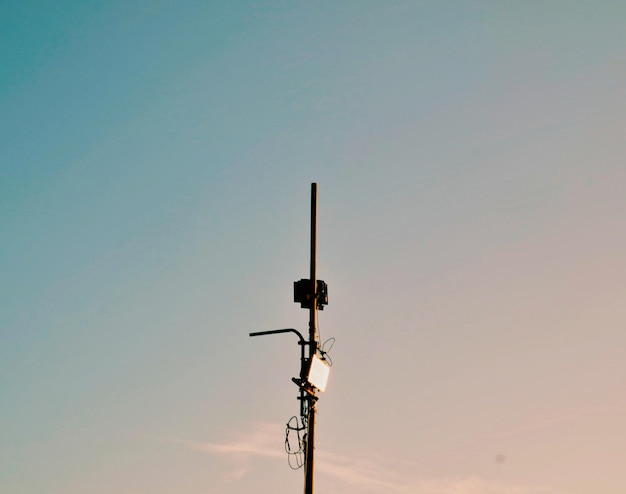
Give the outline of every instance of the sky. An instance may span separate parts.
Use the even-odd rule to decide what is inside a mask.
[[[319,317],[321,339],[335,337],[329,385],[317,405],[316,492],[351,494],[623,494],[626,490],[626,258],[626,140],[626,5],[623,1],[357,0],[334,1],[0,0],[0,492],[8,494],[236,494],[252,491],[276,494],[301,493],[304,472],[290,470],[284,449],[285,423],[298,412],[297,389],[290,379],[299,373],[299,347],[293,334],[249,339],[249,332],[291,327],[306,332],[309,313],[293,303],[293,281],[308,277],[310,184],[318,183],[318,276],[329,284],[329,304]]]

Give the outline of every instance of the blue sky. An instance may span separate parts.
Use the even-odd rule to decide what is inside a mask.
[[[317,490],[324,493],[621,494],[626,488],[624,433],[626,366],[624,358],[626,218],[624,4],[618,1],[581,2],[399,1],[78,2],[0,1],[0,268],[2,272],[0,331],[0,491],[8,493],[239,493],[253,489],[280,494],[302,488],[302,473],[289,470],[283,450],[284,424],[297,410],[296,389],[289,379],[298,373],[298,348],[292,336],[249,339],[249,331],[287,327],[307,328],[307,313],[292,302],[292,281],[308,276],[308,217],[310,182],[319,183],[319,276],[329,284],[330,304],[320,317],[322,338],[336,336],[330,384],[319,405]]]

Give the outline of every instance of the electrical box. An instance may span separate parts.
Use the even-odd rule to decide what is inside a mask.
[[[301,280],[294,282],[294,302],[300,303],[302,308],[307,308],[309,309],[313,306],[311,301],[313,292],[311,279],[302,279]],[[323,310],[324,305],[328,305],[328,291],[327,284],[322,280],[317,280],[317,285],[315,293],[317,304],[317,309]]]

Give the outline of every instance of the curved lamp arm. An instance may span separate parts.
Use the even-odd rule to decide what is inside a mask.
[[[258,336],[275,334],[291,332],[296,334],[299,338],[300,344],[307,344],[303,336],[300,332],[293,328],[288,328],[284,329],[280,329],[267,331],[255,332],[249,334],[250,337]]]

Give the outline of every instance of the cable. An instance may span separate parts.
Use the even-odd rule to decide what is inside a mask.
[[[317,303],[317,299],[316,297],[314,307],[316,318],[315,316],[316,325],[317,323],[315,330],[315,335],[319,342],[320,340],[321,342],[321,328],[319,322],[319,313]]]
[[[332,337],[326,340],[321,346],[319,352],[322,360],[326,361],[329,367],[332,367],[333,363],[332,359],[329,354],[330,351],[334,345],[336,338]]]
[[[333,346],[336,340],[334,336],[325,340],[318,349],[321,359],[325,361],[332,368],[333,363],[329,353]],[[319,320],[319,314],[317,304],[315,304],[316,317],[315,319],[317,324],[315,330],[315,334],[317,341],[322,342],[321,332],[321,328]]]
[[[296,470],[304,466],[305,458],[304,454],[305,452],[305,448],[306,434],[301,435],[301,432],[306,430],[305,422],[301,419],[301,425],[299,424],[297,416],[292,416],[289,420],[286,425],[285,450],[288,455],[288,463],[291,469]],[[289,438],[290,431],[295,431],[297,436],[297,443],[298,449],[293,451]]]

